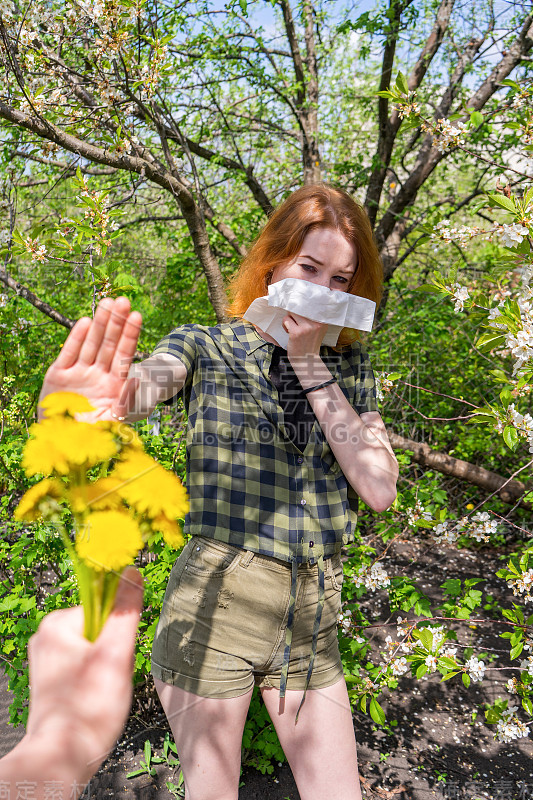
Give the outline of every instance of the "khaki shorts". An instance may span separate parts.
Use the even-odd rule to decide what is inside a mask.
[[[172,569],[152,649],[152,675],[162,681],[204,697],[230,698],[245,694],[255,685],[279,688],[283,660],[291,581],[291,567],[286,562],[229,545],[210,538],[194,536],[186,545]],[[337,616],[341,602],[342,566],[339,554],[324,561],[325,579],[325,601],[318,638],[317,651],[309,688],[316,689],[334,685],[343,675],[337,637]],[[298,567],[296,601],[287,690],[304,690],[311,651],[312,635],[318,597],[318,565],[303,564]]]

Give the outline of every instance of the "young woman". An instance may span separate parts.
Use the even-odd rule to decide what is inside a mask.
[[[297,189],[272,215],[230,286],[229,322],[210,327],[188,324],[175,329],[157,345],[151,357],[129,371],[141,320],[124,298],[101,301],[93,320],[79,319],[46,377],[42,393],[67,389],[85,394],[98,409],[96,418],[144,419],[159,401],[170,401],[181,391],[188,414],[187,483],[191,506],[184,530],[192,535],[173,568],[153,646],[152,667],[156,687],[173,732],[183,770],[187,800],[237,800],[242,733],[254,684],[258,685],[294,775],[302,800],[361,800],[353,722],[337,644],[336,623],[342,581],[341,546],[353,540],[357,496],[378,512],[387,509],[395,498],[398,467],[376,404],[373,374],[367,357],[353,331],[343,330],[335,349],[321,345],[328,326],[289,312],[282,322],[289,336],[286,350],[245,316],[251,301],[267,293],[269,284],[290,277],[380,301],[381,267],[366,214],[346,193],[325,185]]]

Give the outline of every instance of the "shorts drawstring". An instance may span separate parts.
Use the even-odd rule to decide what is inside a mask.
[[[314,623],[310,658],[303,695],[295,717],[295,724],[297,723],[299,714],[305,699],[312,673],[317,650],[318,636],[325,599],[325,586],[324,563],[323,555],[321,554],[317,558],[318,570],[318,599]],[[280,680],[280,699],[285,697],[292,639],[296,598],[296,591],[298,568],[298,563],[294,559],[291,563],[291,584],[284,656]]]

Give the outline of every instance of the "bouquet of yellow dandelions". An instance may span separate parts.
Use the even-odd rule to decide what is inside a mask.
[[[107,421],[88,423],[76,420],[76,415],[94,411],[86,397],[68,392],[49,394],[40,404],[46,418],[30,428],[31,437],[25,447],[22,464],[28,477],[39,473],[46,476],[23,495],[15,512],[15,519],[29,521],[40,518],[57,525],[76,572],[85,619],[85,636],[92,641],[96,639],[111,610],[122,570],[133,561],[144,545],[160,532],[171,547],[180,548],[184,541],[178,519],[182,519],[188,510],[187,494],[179,479],[144,452],[141,440],[132,428],[121,422]],[[61,501],[66,501],[73,516],[74,542],[61,522],[62,512]]]

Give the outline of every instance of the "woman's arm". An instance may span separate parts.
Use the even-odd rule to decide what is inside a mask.
[[[359,415],[351,405],[338,385],[334,383],[307,394],[308,400],[340,467],[349,483],[365,503],[376,511],[384,511],[395,501],[398,465],[388,439],[384,424],[378,412],[366,412]],[[328,380],[333,376],[319,355],[320,345],[327,329],[326,325],[309,320],[294,313],[283,320],[289,335],[288,357],[304,390]]]

